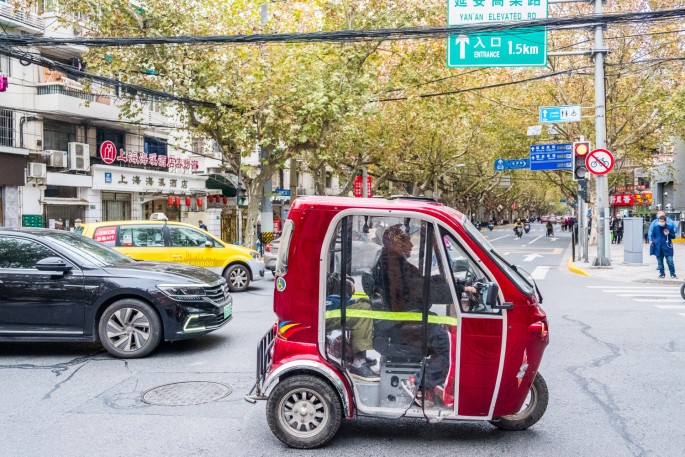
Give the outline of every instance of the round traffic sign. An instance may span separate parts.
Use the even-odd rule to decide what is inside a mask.
[[[586,167],[591,173],[598,175],[603,175],[608,173],[614,167],[614,158],[612,153],[605,149],[595,149],[588,154],[585,161]]]

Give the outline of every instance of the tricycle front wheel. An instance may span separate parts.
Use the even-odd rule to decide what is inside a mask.
[[[540,373],[537,373],[533,383],[522,407],[517,413],[493,419],[491,423],[501,430],[514,431],[524,430],[537,423],[544,414],[548,404],[549,395],[548,388],[544,379]]]
[[[680,290],[681,296],[685,301],[685,283],[682,283]]]
[[[333,438],[339,429],[342,418],[342,407],[338,395],[329,384],[317,377],[309,375],[295,375],[284,380],[275,387],[268,399],[266,411],[268,424],[275,436],[290,447],[302,449],[307,449],[319,447],[325,444]]]

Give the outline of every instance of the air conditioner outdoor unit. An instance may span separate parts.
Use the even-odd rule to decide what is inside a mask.
[[[50,167],[67,168],[68,164],[68,155],[67,151],[53,150],[47,150],[43,152],[48,158]]]
[[[68,147],[69,169],[72,170],[89,171],[90,165],[89,145],[85,143],[69,142]]]
[[[42,163],[27,163],[27,178],[46,178],[47,174],[47,169],[46,164]]]

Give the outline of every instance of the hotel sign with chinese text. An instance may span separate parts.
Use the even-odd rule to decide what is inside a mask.
[[[547,65],[547,33],[545,29],[514,29],[500,32],[450,35],[448,39],[447,52],[447,67],[452,68],[495,67],[520,67],[543,66]],[[456,26],[480,23],[505,23],[548,18],[548,0],[448,0],[448,26]]]
[[[150,166],[166,169],[171,172],[186,173],[190,173],[199,167],[198,161],[193,159],[187,159],[177,158],[161,154],[139,152],[133,151],[126,151],[122,148],[117,152],[116,146],[110,141],[106,141],[101,144],[100,151],[100,156],[103,162],[108,165],[115,163],[113,162],[124,163],[138,167],[143,168],[149,165]]]

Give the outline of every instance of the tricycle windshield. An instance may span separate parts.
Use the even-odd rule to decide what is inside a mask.
[[[516,285],[521,291],[528,295],[532,295],[534,292],[534,286],[527,280],[510,264],[499,254],[495,250],[493,246],[469,220],[465,215],[462,222],[462,223],[470,237],[481,246],[483,250],[487,252],[489,256],[505,273]]]

